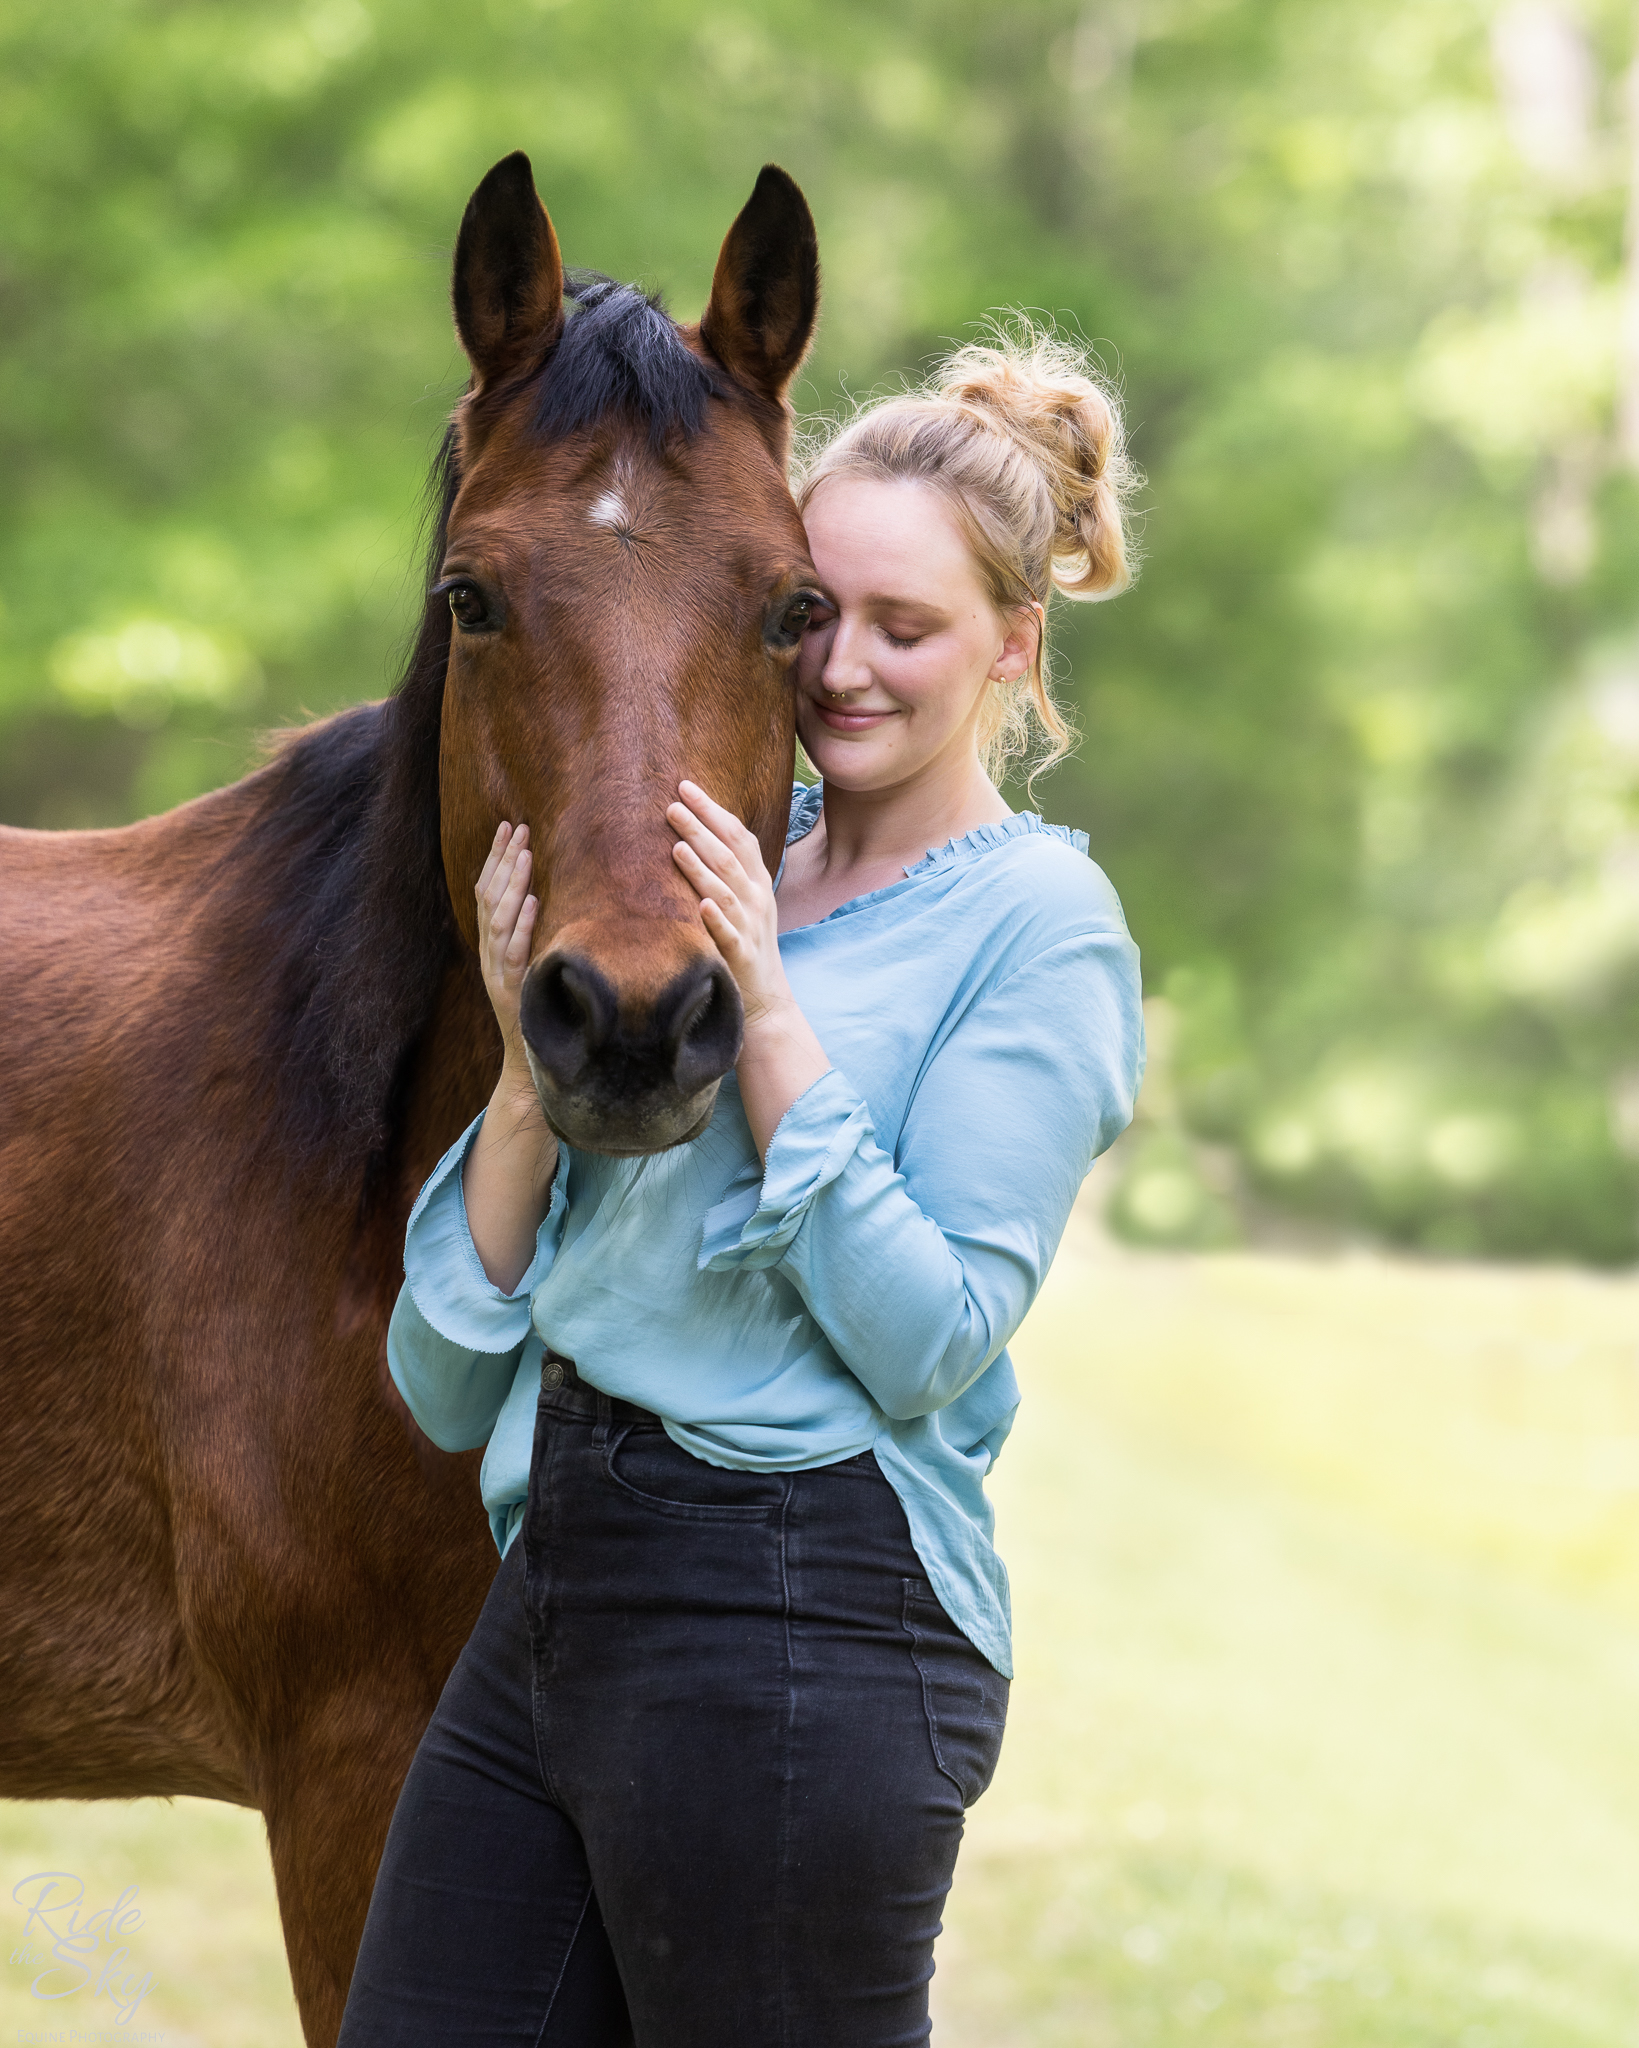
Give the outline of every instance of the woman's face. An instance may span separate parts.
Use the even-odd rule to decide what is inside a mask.
[[[825,604],[814,613],[798,658],[798,733],[810,760],[828,782],[856,792],[887,790],[938,764],[962,767],[975,758],[977,721],[991,681],[1022,677],[1035,653],[1036,621],[1028,609],[1010,622],[996,611],[967,544],[940,493],[920,483],[837,476],[821,482],[805,507],[804,521]]]

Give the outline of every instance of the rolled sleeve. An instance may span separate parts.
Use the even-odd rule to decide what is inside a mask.
[[[788,1108],[773,1134],[761,1173],[738,1184],[705,1218],[698,1264],[701,1270],[721,1271],[777,1265],[797,1235],[817,1196],[842,1173],[864,1139],[875,1137],[867,1105],[855,1087],[834,1067],[808,1086]]]
[[[418,1196],[406,1228],[405,1281],[424,1320],[446,1340],[475,1352],[501,1354],[515,1349],[528,1333],[531,1297],[550,1267],[562,1234],[565,1205],[562,1148],[547,1211],[538,1229],[533,1260],[515,1288],[507,1292],[488,1279],[472,1239],[464,1200],[462,1168],[484,1117],[480,1114],[440,1161]]]
[[[1087,932],[1053,946],[977,1001],[926,1067],[907,1112],[895,1159],[878,1144],[867,1103],[835,1068],[800,1095],[776,1131],[758,1185],[748,1180],[707,1215],[699,1264],[712,1270],[779,1265],[838,1355],[890,1419],[913,1420],[958,1399],[1004,1348],[1042,1284],[1086,1170],[1130,1119],[1143,1061],[1137,952],[1124,929]]]
[[[533,1262],[512,1291],[503,1290],[487,1279],[472,1240],[462,1192],[462,1166],[483,1119],[481,1114],[445,1154],[417,1197],[406,1231],[405,1279],[388,1328],[388,1372],[420,1427],[439,1448],[454,1451],[486,1443],[509,1393],[530,1327],[530,1299],[551,1265],[562,1234],[565,1205],[562,1148],[546,1215],[538,1229]]]

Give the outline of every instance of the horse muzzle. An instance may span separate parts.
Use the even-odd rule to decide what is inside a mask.
[[[720,959],[696,951],[654,991],[622,984],[592,957],[591,947],[566,933],[529,971],[521,993],[520,1022],[534,1082],[549,1126],[565,1142],[584,1151],[627,1156],[659,1152],[697,1136],[710,1120],[721,1079],[738,1057],[745,1022],[738,988]]]

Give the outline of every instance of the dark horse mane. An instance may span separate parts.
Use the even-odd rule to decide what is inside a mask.
[[[288,738],[270,766],[270,798],[245,847],[269,905],[259,931],[264,983],[262,1054],[277,1076],[276,1143],[295,1174],[317,1172],[334,1187],[352,1186],[367,1203],[389,1163],[415,1051],[461,944],[447,892],[440,841],[439,756],[443,693],[453,628],[445,601],[429,596],[401,679],[389,698],[345,711]],[[723,380],[686,347],[660,299],[593,272],[570,272],[565,289],[578,308],[526,383],[535,385],[532,428],[543,441],[564,437],[617,410],[645,418],[653,441],[699,432],[711,397],[727,395]],[[428,483],[427,586],[436,578],[460,481],[454,427],[446,431]]]

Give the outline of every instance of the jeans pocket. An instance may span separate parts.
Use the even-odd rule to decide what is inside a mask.
[[[782,1475],[713,1466],[677,1445],[662,1429],[633,1429],[630,1425],[615,1429],[604,1446],[603,1463],[606,1476],[627,1497],[655,1511],[686,1519],[762,1521],[782,1506],[787,1485]]]
[[[1009,1683],[954,1624],[929,1586],[917,1579],[904,1580],[903,1623],[921,1679],[925,1709],[935,1760],[941,1772],[956,1786],[965,1809],[988,1788],[999,1758],[1010,1688]]]

